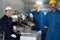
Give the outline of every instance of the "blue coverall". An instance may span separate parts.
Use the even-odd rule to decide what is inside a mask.
[[[17,35],[16,36],[20,35],[18,34],[14,32],[13,33],[13,28],[12,21],[11,17],[9,17],[5,15],[0,19],[0,23],[1,29],[5,34],[5,39],[3,40],[15,40],[17,39],[10,36],[13,34]]]
[[[33,20],[35,24],[34,28],[33,26],[31,30],[35,30],[40,31],[38,30],[42,31],[44,27],[45,21],[45,16],[43,12],[43,11],[38,12],[34,11],[30,12],[29,10],[27,13],[29,16],[30,14],[28,13],[32,13],[33,15]],[[41,40],[44,40],[45,38],[43,32],[41,34]]]
[[[43,11],[38,12],[34,11],[30,13],[34,14],[33,15],[33,20],[35,24],[35,26],[31,29],[33,30],[37,30],[37,31],[41,30],[42,31],[44,27],[45,20],[45,16],[43,12]]]
[[[56,9],[56,11],[55,12],[49,11],[46,16],[46,22],[48,25],[47,33],[46,36],[46,40],[60,40],[60,11]]]

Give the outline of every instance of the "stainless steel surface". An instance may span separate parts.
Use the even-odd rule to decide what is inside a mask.
[[[23,40],[26,39],[24,40],[29,40],[29,38],[32,40],[41,40],[41,34],[36,31],[32,31],[25,33],[20,33],[22,34],[21,39],[24,38]]]

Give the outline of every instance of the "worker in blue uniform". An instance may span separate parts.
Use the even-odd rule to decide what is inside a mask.
[[[4,40],[16,40],[16,39],[19,34],[14,32],[13,30],[12,19],[10,16],[12,11],[12,8],[11,7],[7,7],[5,10],[5,14],[0,20],[0,25],[2,30],[5,34],[5,36]]]
[[[41,32],[44,27],[45,20],[45,16],[43,11],[40,11],[39,6],[38,4],[34,4],[34,8],[37,10],[31,12],[33,16],[33,20],[35,24],[35,26],[31,29],[33,30],[37,30],[37,31],[41,30]]]
[[[33,15],[33,21],[34,21],[34,23],[35,24],[34,27],[33,26],[31,30],[38,31],[42,32],[43,29],[44,28],[44,24],[45,24],[45,16],[43,11],[40,11],[40,9],[39,9],[39,4],[36,3],[36,4],[34,4],[34,9],[37,9],[28,13],[30,15],[32,16]],[[41,33],[41,40],[43,40],[44,39],[44,36],[43,33]],[[29,13],[30,13],[30,14]]]
[[[50,0],[49,4],[50,4],[51,11],[48,12],[46,16],[46,24],[48,24],[48,27],[46,35],[46,40],[60,40],[60,10],[57,9],[57,1],[55,0]]]

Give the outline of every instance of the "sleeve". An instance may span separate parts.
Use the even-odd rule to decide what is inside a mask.
[[[42,31],[44,29],[45,23],[46,19],[45,21],[46,15],[44,15],[44,12],[41,12],[41,19],[40,30]]]
[[[48,26],[49,20],[48,22],[49,16],[48,18],[49,14],[49,11],[46,15],[45,20],[45,26]]]
[[[6,23],[4,21],[0,20],[0,24],[2,31],[4,31],[6,34],[11,35],[12,34],[7,27]]]

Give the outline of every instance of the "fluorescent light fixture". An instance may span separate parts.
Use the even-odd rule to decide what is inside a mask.
[[[43,5],[43,0],[39,0],[41,1],[36,1],[37,4],[42,5]]]

